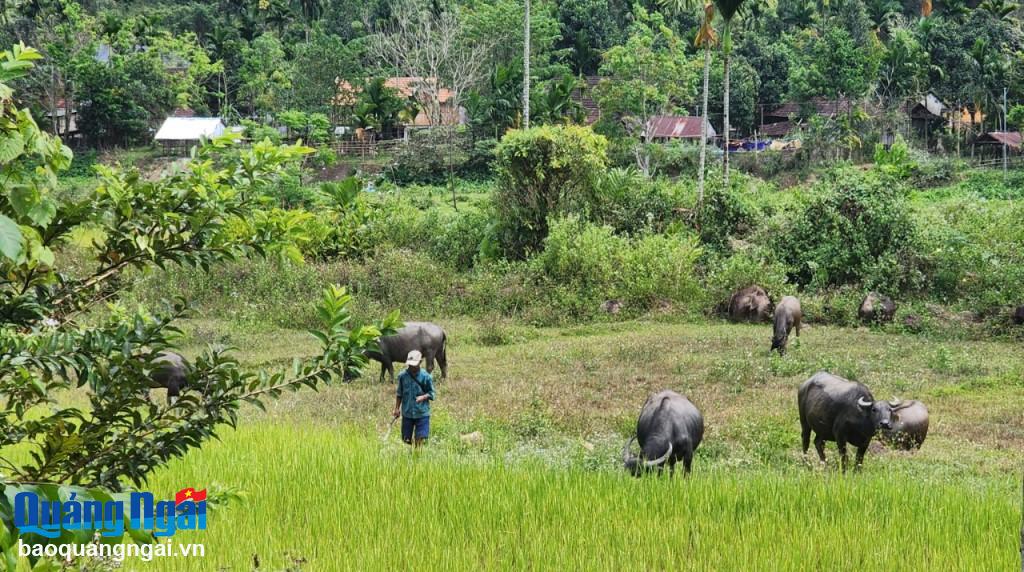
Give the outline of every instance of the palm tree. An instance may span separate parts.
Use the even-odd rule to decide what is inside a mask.
[[[1020,7],[1016,3],[1005,0],[985,0],[978,5],[980,9],[990,13],[993,17],[999,20],[1013,19],[1012,14]]]
[[[730,29],[733,19],[743,4],[744,0],[713,0],[722,16],[724,22],[722,42],[724,66],[723,81],[724,90],[723,113],[724,153],[723,157],[724,165],[724,188],[728,189],[729,183],[729,138],[730,134],[729,113],[730,89],[730,57],[732,46]]]
[[[704,7],[704,18],[695,41],[696,46],[703,48],[704,52],[704,65],[701,137],[697,207],[698,217],[701,211],[704,196],[706,161],[709,117],[708,116],[709,82],[711,58],[711,49],[717,41],[717,37],[713,28],[714,12],[714,3],[709,1]]]

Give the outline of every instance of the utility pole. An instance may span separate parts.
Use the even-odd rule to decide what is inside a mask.
[[[1003,121],[1002,128],[1004,141],[1002,146],[1003,158],[1003,167],[1004,181],[1007,174],[1007,163],[1008,159],[1007,150],[1007,145],[1005,141],[1008,134],[1007,115],[1007,101],[1008,89],[1004,85],[1003,100]]]
[[[530,0],[525,0],[524,31],[524,72],[523,95],[523,128],[528,130],[530,121],[530,20]]]

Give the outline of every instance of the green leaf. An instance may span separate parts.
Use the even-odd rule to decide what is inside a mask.
[[[7,132],[3,138],[0,138],[0,163],[9,163],[18,157],[24,152],[25,142],[21,134],[16,132]]]
[[[47,198],[43,198],[29,210],[27,214],[28,218],[40,226],[45,227],[51,222],[56,215],[57,209],[55,202]]]
[[[20,230],[17,224],[7,216],[0,214],[0,252],[6,257],[13,261],[18,260],[22,254],[24,246],[24,240]]]

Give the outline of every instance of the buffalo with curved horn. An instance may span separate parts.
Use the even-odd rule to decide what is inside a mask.
[[[637,477],[649,470],[660,470],[667,466],[670,473],[674,473],[675,464],[682,459],[685,472],[690,473],[694,453],[702,440],[704,429],[703,417],[700,412],[686,397],[669,390],[665,390],[651,396],[647,399],[638,418],[636,436],[629,439],[623,450],[623,466]],[[634,455],[630,450],[634,440],[638,441],[640,448],[640,455]]]
[[[815,433],[814,443],[821,462],[825,463],[824,442],[835,441],[841,457],[841,465],[844,473],[848,464],[847,443],[857,447],[856,466],[861,466],[870,441],[878,429],[887,430],[892,429],[892,404],[885,401],[876,401],[869,390],[862,384],[844,379],[821,370],[804,382],[798,390],[798,405],[802,434],[802,449],[805,456],[809,447],[811,431]]]

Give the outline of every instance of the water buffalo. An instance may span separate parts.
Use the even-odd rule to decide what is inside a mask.
[[[896,307],[892,299],[887,296],[874,292],[870,292],[864,299],[861,304],[858,311],[859,318],[866,323],[876,322],[879,323],[892,321],[896,310]]]
[[[184,359],[180,354],[169,351],[161,351],[153,361],[155,367],[151,373],[149,384],[151,388],[161,388],[166,389],[168,402],[172,404],[187,386],[188,367]]]
[[[447,378],[446,334],[442,327],[432,323],[422,322],[407,322],[395,334],[383,337],[378,340],[379,350],[371,350],[366,352],[366,356],[381,363],[380,382],[384,381],[385,371],[389,374],[391,382],[395,381],[393,362],[405,361],[410,351],[416,350],[421,352],[426,363],[427,372],[433,372],[435,359],[440,366],[443,378]]]
[[[778,350],[780,355],[784,355],[788,342],[789,333],[795,328],[797,337],[799,338],[802,319],[802,311],[800,303],[798,299],[792,296],[784,296],[774,311],[774,326],[771,350]]]
[[[883,430],[880,434],[880,438],[891,446],[908,450],[914,448],[919,449],[927,436],[929,421],[928,411],[924,404],[916,400],[892,402],[892,430]]]
[[[1012,316],[1012,322],[1016,325],[1024,325],[1024,304],[1016,308]]]
[[[677,461],[682,459],[686,473],[690,472],[694,453],[702,440],[704,429],[703,417],[697,408],[685,397],[669,390],[665,390],[651,396],[647,399],[638,418],[636,436],[630,438],[623,449],[623,462],[626,469],[637,476],[648,470],[655,468],[660,469],[667,465],[672,474]],[[634,439],[638,440],[641,451],[639,456],[632,454],[630,448]]]
[[[730,299],[728,311],[730,319],[735,322],[745,321],[754,322],[765,322],[770,319],[772,312],[772,303],[766,291],[761,286],[753,285],[734,293]]]
[[[824,441],[835,441],[841,457],[841,469],[845,472],[848,464],[847,442],[857,447],[856,466],[860,467],[871,439],[878,428],[885,430],[892,429],[891,404],[884,401],[875,401],[871,393],[864,385],[822,371],[815,374],[801,385],[798,391],[798,404],[802,435],[802,448],[805,456],[808,450],[811,431],[815,432],[815,445],[821,462],[825,463]]]

